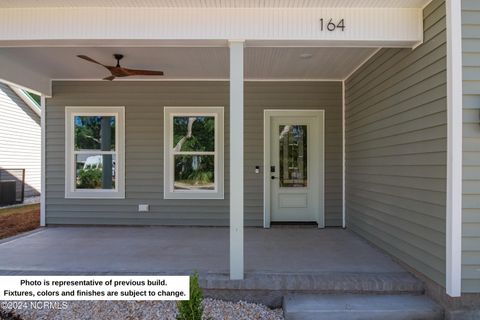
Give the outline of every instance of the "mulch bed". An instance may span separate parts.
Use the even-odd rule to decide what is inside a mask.
[[[39,227],[40,223],[40,208],[38,204],[19,207],[0,209],[0,239],[1,239],[13,236],[23,232],[33,230]]]

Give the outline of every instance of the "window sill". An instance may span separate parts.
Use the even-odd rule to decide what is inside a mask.
[[[125,194],[120,192],[71,192],[65,194],[65,199],[125,199]]]
[[[168,200],[173,199],[194,200],[224,200],[224,193],[204,193],[184,192],[167,192],[169,193],[164,193],[164,199]]]

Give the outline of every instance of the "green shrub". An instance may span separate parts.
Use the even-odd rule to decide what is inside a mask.
[[[197,170],[193,172],[188,176],[189,181],[190,180],[192,180],[197,182],[201,184],[205,184],[213,182],[213,172]]]
[[[101,188],[102,186],[102,169],[100,168],[89,168],[87,169],[81,169],[78,174],[78,183],[77,188],[84,189],[94,189]]]
[[[202,320],[203,310],[202,302],[203,298],[202,291],[199,285],[198,277],[198,273],[194,273],[194,275],[190,277],[190,300],[180,301],[177,304],[178,309],[179,313],[177,316],[177,320]]]

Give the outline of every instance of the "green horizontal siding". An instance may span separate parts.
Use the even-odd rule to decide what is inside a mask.
[[[229,102],[229,82],[100,82],[53,82],[53,98],[47,100],[47,128],[46,132],[47,164],[46,196],[47,224],[113,224],[136,225],[204,225],[226,226],[229,222]],[[247,82],[245,88],[245,225],[263,226],[263,174],[255,174],[255,166],[263,167],[263,109],[322,109],[326,110],[325,179],[325,209],[327,226],[340,226],[342,222],[342,86],[340,82]],[[163,106],[225,106],[225,200],[163,200]],[[114,105],[126,106],[126,199],[65,199],[64,163],[65,147],[65,106]],[[136,209],[139,203],[150,203],[150,212],[139,214]]]
[[[462,263],[462,292],[480,293],[480,2],[476,0],[462,0],[463,66],[463,87],[464,91],[463,102],[463,216]]]
[[[346,188],[347,226],[440,284],[445,285],[445,227],[447,123],[446,107],[446,33],[445,4],[443,0],[434,0],[424,9],[424,43],[415,49],[382,49],[346,81]]]

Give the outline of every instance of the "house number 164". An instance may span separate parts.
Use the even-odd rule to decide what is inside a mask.
[[[345,30],[345,24],[344,19],[339,20],[338,22],[334,22],[332,17],[328,21],[328,23],[326,19],[322,18],[320,20],[320,25],[321,31],[327,30],[328,31],[332,32],[338,29],[342,29],[340,30],[343,31]]]

